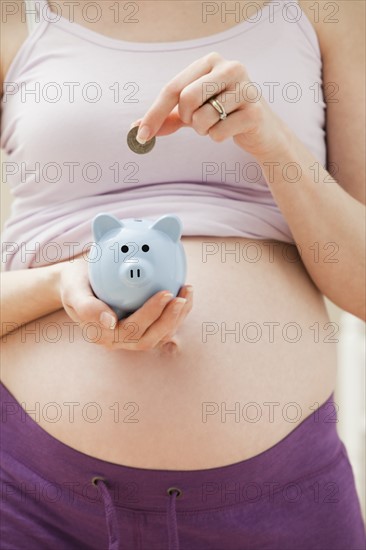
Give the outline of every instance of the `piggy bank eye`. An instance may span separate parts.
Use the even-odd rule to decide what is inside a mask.
[[[127,253],[129,249],[130,248],[126,245],[124,245],[121,247],[121,251],[124,253]]]
[[[149,246],[147,244],[143,244],[145,245],[142,245],[142,251],[144,252],[148,252],[149,250]]]

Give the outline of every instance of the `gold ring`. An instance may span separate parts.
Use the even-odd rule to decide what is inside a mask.
[[[215,98],[212,98],[208,100],[208,103],[210,103],[220,115],[220,120],[223,120],[227,118],[227,114],[222,104],[219,100]]]

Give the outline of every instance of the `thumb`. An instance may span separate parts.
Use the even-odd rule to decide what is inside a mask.
[[[118,318],[115,312],[106,304],[104,302],[93,296],[86,296],[79,299],[74,305],[74,309],[77,315],[82,322],[97,323],[101,325],[105,329],[114,330],[118,322]]]
[[[177,106],[169,115],[164,122],[155,135],[158,136],[163,136],[171,134],[182,128],[180,127],[189,126],[180,119]],[[141,118],[136,120],[131,124],[130,129],[135,126],[139,126],[143,119]]]
[[[190,126],[183,122],[179,116],[177,108],[171,112],[157,132],[155,136],[163,136],[171,134],[183,127]]]

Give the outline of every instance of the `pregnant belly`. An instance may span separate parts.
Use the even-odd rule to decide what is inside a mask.
[[[173,352],[156,349],[149,351],[110,351],[96,344],[97,334],[93,326],[81,328],[71,321],[62,310],[31,323],[6,337],[2,344],[2,381],[23,407],[44,430],[73,448],[102,459],[135,467],[165,469],[205,469],[237,462],[255,455],[271,447],[290,432],[329,396],[334,389],[336,361],[336,328],[329,322],[322,298],[307,274],[294,246],[272,241],[250,241],[240,238],[214,238],[190,237],[183,239],[188,261],[187,282],[194,286],[194,307],[177,334]]]

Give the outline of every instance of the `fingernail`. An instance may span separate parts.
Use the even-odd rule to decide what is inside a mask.
[[[161,300],[162,303],[167,303],[173,298],[173,294],[171,293],[168,293],[164,294]]]
[[[186,288],[186,293],[189,294],[189,295],[193,293],[193,286],[189,285],[188,285],[184,288]]]
[[[141,145],[143,145],[148,141],[150,133],[150,128],[144,125],[145,126],[140,127],[137,134],[136,139]]]
[[[109,313],[107,312],[103,312],[100,317],[100,322],[102,326],[106,329],[108,329],[113,330],[116,326],[117,322],[115,318]]]
[[[176,313],[180,312],[186,303],[187,301],[186,299],[179,297],[180,298],[176,298],[174,307],[173,308],[173,312]]]

